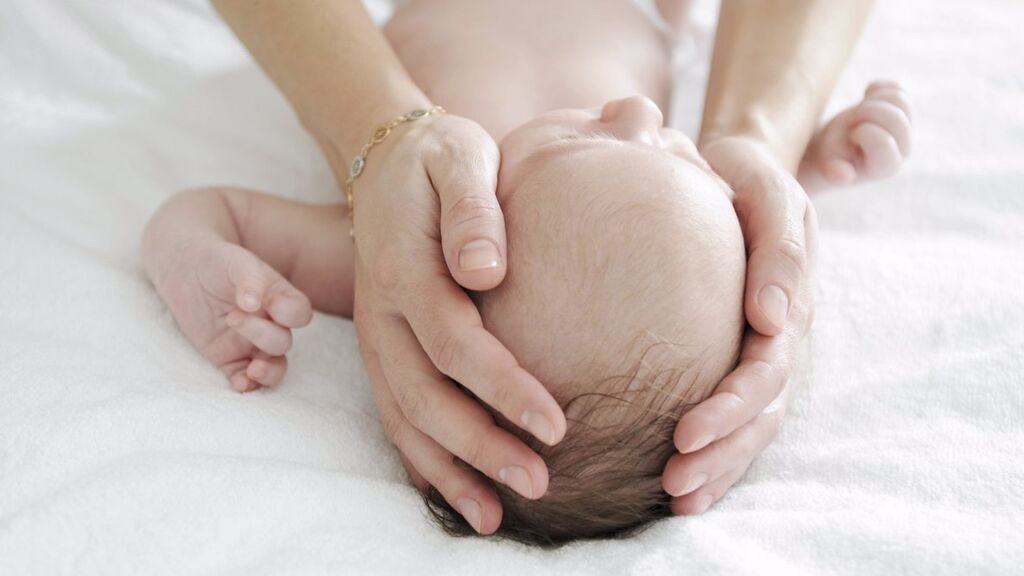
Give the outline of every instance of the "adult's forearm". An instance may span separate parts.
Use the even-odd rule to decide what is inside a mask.
[[[303,124],[320,143],[333,166],[344,166],[355,155],[377,125],[411,109],[429,106],[429,101],[411,80],[381,32],[369,17],[359,0],[213,0],[214,5],[264,70],[290,101]]]
[[[725,136],[744,136],[759,140],[777,160],[794,174],[829,95],[859,35],[871,6],[872,0],[723,0],[714,50],[700,138],[701,146]]]

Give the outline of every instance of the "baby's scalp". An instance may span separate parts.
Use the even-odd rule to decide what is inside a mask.
[[[545,459],[551,475],[547,495],[532,502],[499,487],[504,513],[501,532],[506,536],[538,544],[553,544],[579,538],[611,536],[667,513],[669,497],[661,488],[661,472],[672,451],[672,434],[676,421],[687,408],[703,399],[735,364],[743,323],[742,306],[745,254],[739,226],[722,183],[695,164],[652,149],[614,141],[573,143],[526,158],[519,166],[503,166],[499,186],[508,239],[508,276],[497,289],[474,295],[487,329],[508,347],[524,367],[544,383],[566,411],[569,425],[565,440],[554,448],[542,445],[496,414],[499,424],[517,434]],[[451,529],[459,519],[434,498],[435,510]]]

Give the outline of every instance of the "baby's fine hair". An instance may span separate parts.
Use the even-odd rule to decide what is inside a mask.
[[[673,433],[680,417],[709,394],[736,364],[744,328],[743,301],[746,255],[741,231],[726,185],[696,163],[627,146],[587,148],[575,154],[540,156],[520,178],[501,183],[508,241],[508,272],[500,287],[474,296],[485,325],[548,389],[564,409],[568,426],[565,437],[557,446],[546,446],[492,410],[496,423],[521,439],[546,461],[550,476],[547,493],[537,500],[526,499],[502,485],[495,486],[504,511],[499,536],[547,547],[578,539],[610,538],[633,533],[656,519],[669,516],[671,498],[662,488],[663,469],[674,452]],[[426,496],[431,515],[452,535],[473,535],[473,529],[435,492]],[[628,170],[607,170],[625,158],[632,167]]]
[[[550,476],[548,493],[539,500],[529,500],[500,484],[496,488],[505,513],[497,535],[516,541],[552,548],[573,540],[611,538],[633,535],[654,520],[670,516],[670,497],[662,488],[662,476],[665,465],[674,452],[673,437],[676,424],[682,415],[709,394],[716,382],[707,383],[699,354],[689,365],[652,372],[644,364],[652,349],[669,344],[655,344],[648,348],[637,365],[629,374],[611,377],[594,389],[607,391],[577,395],[563,406],[569,425],[565,439],[554,448],[541,444],[513,426],[503,425],[526,442],[546,460]],[[444,499],[438,491],[431,489],[425,496],[429,512],[445,531],[454,536],[475,535],[474,529]]]

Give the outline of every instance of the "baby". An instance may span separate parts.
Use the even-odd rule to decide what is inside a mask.
[[[486,326],[549,390],[564,408],[569,426],[564,440],[554,447],[544,446],[495,413],[498,424],[517,434],[544,458],[551,473],[547,494],[537,500],[531,492],[497,486],[504,507],[503,534],[520,540],[543,544],[615,535],[669,513],[669,497],[661,488],[661,472],[673,451],[672,432],[684,410],[705,398],[735,365],[745,324],[742,301],[747,254],[728,188],[713,174],[688,138],[662,124],[670,90],[668,26],[651,9],[626,0],[430,0],[412,0],[402,6],[384,31],[412,77],[433,101],[480,123],[498,140],[502,159],[497,192],[506,219],[508,275],[498,289],[473,295]],[[353,303],[353,263],[357,248],[349,238],[350,221],[345,205],[313,206],[232,187],[186,191],[167,202],[149,222],[141,248],[146,271],[187,338],[243,392],[276,384],[283,379],[292,330],[309,323],[313,309],[351,316]],[[865,161],[899,166],[900,150],[867,146],[857,135],[864,125],[863,108],[880,99],[902,106],[903,97],[891,83],[870,86],[863,103],[840,114],[814,137],[801,167],[801,182],[851,182],[864,175]],[[451,531],[469,533],[469,526],[434,493],[431,508]],[[909,136],[897,126],[880,126],[901,143]]]

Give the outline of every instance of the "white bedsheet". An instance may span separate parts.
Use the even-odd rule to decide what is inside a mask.
[[[817,318],[785,431],[728,496],[702,517],[663,521],[641,535],[624,541],[576,544],[552,553],[495,540],[449,538],[431,523],[379,428],[349,321],[322,315],[298,335],[287,382],[271,391],[238,396],[187,344],[141,273],[136,248],[143,222],[165,197],[184,186],[231,182],[308,200],[340,199],[327,169],[285,103],[207,6],[197,0],[7,0],[0,7],[0,574],[719,574],[1008,574],[1024,572],[1024,65],[1024,4],[1013,0],[974,3],[881,1],[833,103],[846,104],[874,77],[904,80],[917,106],[916,150],[904,173],[892,181],[817,197],[822,230]],[[687,85],[690,109],[700,86]]]

